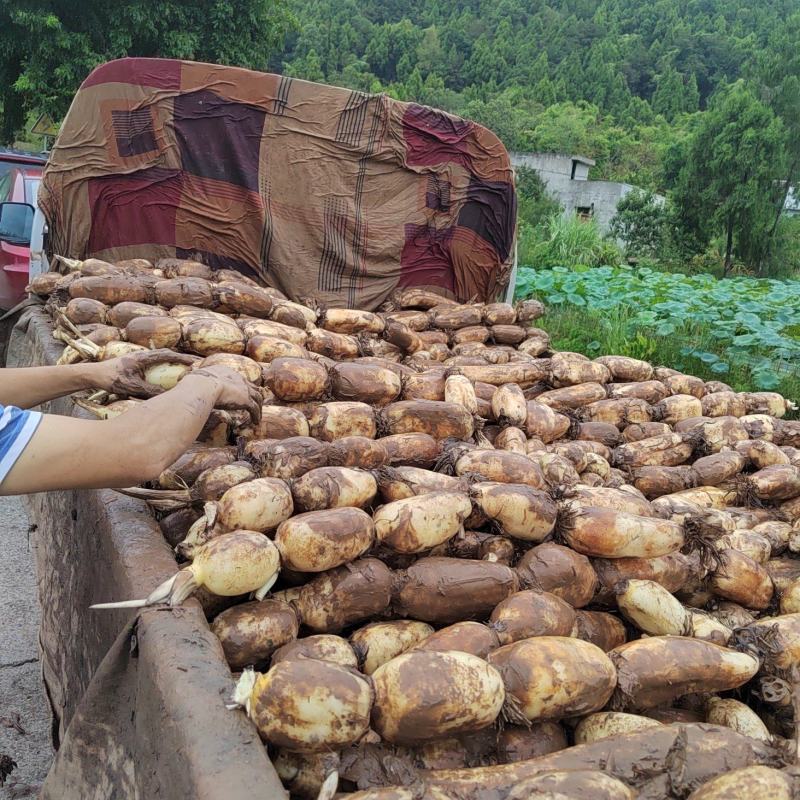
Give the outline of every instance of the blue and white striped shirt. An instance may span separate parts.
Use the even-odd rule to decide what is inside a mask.
[[[16,407],[0,405],[0,484],[4,480],[29,442],[36,430],[42,418],[42,413],[33,411],[23,410]]]

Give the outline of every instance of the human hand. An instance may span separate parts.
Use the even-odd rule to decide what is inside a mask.
[[[200,359],[195,356],[175,352],[169,349],[157,349],[138,352],[104,361],[84,365],[87,372],[89,388],[98,388],[117,395],[141,398],[149,398],[164,392],[163,388],[147,381],[146,376],[149,369],[162,364],[176,364],[190,367]]]
[[[244,410],[249,413],[254,424],[258,424],[261,418],[263,396],[260,390],[253,384],[249,382],[238,372],[228,367],[220,365],[214,365],[193,370],[190,375],[208,378],[216,382],[218,389],[218,395],[215,403],[216,407],[224,409]]]

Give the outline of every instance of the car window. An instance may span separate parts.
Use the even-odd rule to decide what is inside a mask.
[[[25,202],[36,207],[37,203],[36,203],[39,187],[41,183],[41,179],[37,178],[29,178],[25,180]]]
[[[0,172],[0,201],[5,201],[9,199],[13,183],[10,168],[4,173]],[[0,170],[4,166],[1,162],[0,164]]]
[[[21,204],[2,205],[2,213],[0,213],[0,239],[7,242],[27,246],[30,242],[34,212],[29,206]]]

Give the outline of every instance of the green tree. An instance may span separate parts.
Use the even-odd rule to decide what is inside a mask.
[[[537,150],[590,155],[596,128],[598,112],[597,108],[587,103],[562,102],[545,109],[539,117],[533,132],[534,143]]]
[[[180,0],[128,0],[124,3],[110,3],[103,0],[0,0],[0,66],[2,111],[0,138],[8,142],[31,110],[46,111],[57,119],[63,116],[78,86],[94,67],[108,60],[128,55],[194,59],[264,69],[282,45],[285,34],[294,23],[285,0],[217,0],[193,3]]]
[[[422,39],[417,47],[416,54],[417,63],[419,68],[423,74],[428,75],[432,73],[442,74],[442,68],[444,60],[444,53],[437,28],[434,25],[424,30]]]
[[[493,81],[499,84],[509,72],[509,66],[502,54],[486,36],[480,36],[476,42],[469,60],[466,66],[466,77],[474,83]]]
[[[533,88],[533,95],[538,103],[546,107],[555,104],[559,99],[556,86],[546,75],[536,83]]]
[[[365,61],[354,59],[343,67],[340,73],[336,76],[336,80],[342,82],[351,87],[360,91],[368,92],[372,91],[374,77],[370,71]]]
[[[620,58],[618,49],[612,39],[604,39],[592,47],[587,57],[583,71],[586,88],[582,98],[590,101],[597,106],[611,113],[618,113],[624,110],[631,97],[625,79],[618,66]]]
[[[562,210],[558,202],[550,197],[546,191],[546,186],[536,170],[523,166],[516,170],[516,183],[518,206],[518,218],[520,222],[536,227],[542,225],[551,217],[556,214],[560,214]]]
[[[724,272],[729,272],[735,254],[750,264],[758,264],[764,252],[771,221],[771,198],[774,184],[783,169],[784,153],[784,134],[782,122],[740,81],[718,92],[685,150],[685,161],[679,172],[675,195],[680,217],[690,230],[706,243],[717,234],[724,236]]]
[[[698,106],[699,98],[696,80],[692,75],[688,80],[672,66],[656,77],[656,87],[652,100],[653,111],[664,116],[667,120],[673,120],[681,113],[696,111]]]
[[[408,76],[402,74],[406,69],[409,76],[416,61],[416,52],[424,37],[424,33],[405,18],[399,23],[387,23],[376,29],[366,48],[365,56],[366,60],[377,77],[386,82],[401,80]]]
[[[623,242],[627,255],[658,257],[663,256],[668,234],[668,212],[663,202],[650,191],[634,190],[626,195],[620,202],[610,225],[609,235],[615,239]]]
[[[800,174],[800,54],[797,43],[800,32],[800,12],[792,16],[775,38],[772,48],[759,55],[755,73],[762,84],[762,96],[783,123],[785,135],[786,167],[781,179],[774,186],[772,223],[768,235],[765,258],[773,247],[786,200],[791,187],[796,185]],[[797,232],[797,226],[788,226],[789,231]]]
[[[555,70],[554,78],[561,83],[571,100],[581,100],[584,93],[583,74],[584,70],[579,49],[575,49],[559,62]]]
[[[325,76],[322,68],[321,59],[313,48],[304,56],[296,59],[285,67],[284,71],[287,75],[310,81],[320,82],[325,80]]]
[[[535,149],[532,137],[532,126],[534,110],[541,107],[528,101],[521,89],[516,88],[494,93],[487,99],[477,98],[459,107],[457,112],[476,121],[495,132],[510,150],[528,151]]]
[[[422,76],[418,68],[414,68],[411,74],[403,84],[403,89],[401,95],[402,99],[419,102],[424,102],[423,98],[425,90]]]
[[[684,105],[683,112],[692,113],[699,109],[700,97],[696,74],[690,74],[684,85]]]

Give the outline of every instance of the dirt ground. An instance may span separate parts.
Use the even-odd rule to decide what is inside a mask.
[[[50,739],[50,716],[41,681],[37,642],[40,611],[38,604],[34,560],[28,533],[29,524],[24,505],[18,497],[0,497],[0,637],[0,756],[9,756],[17,765],[0,789],[0,799],[35,797],[48,771],[52,758]]]

